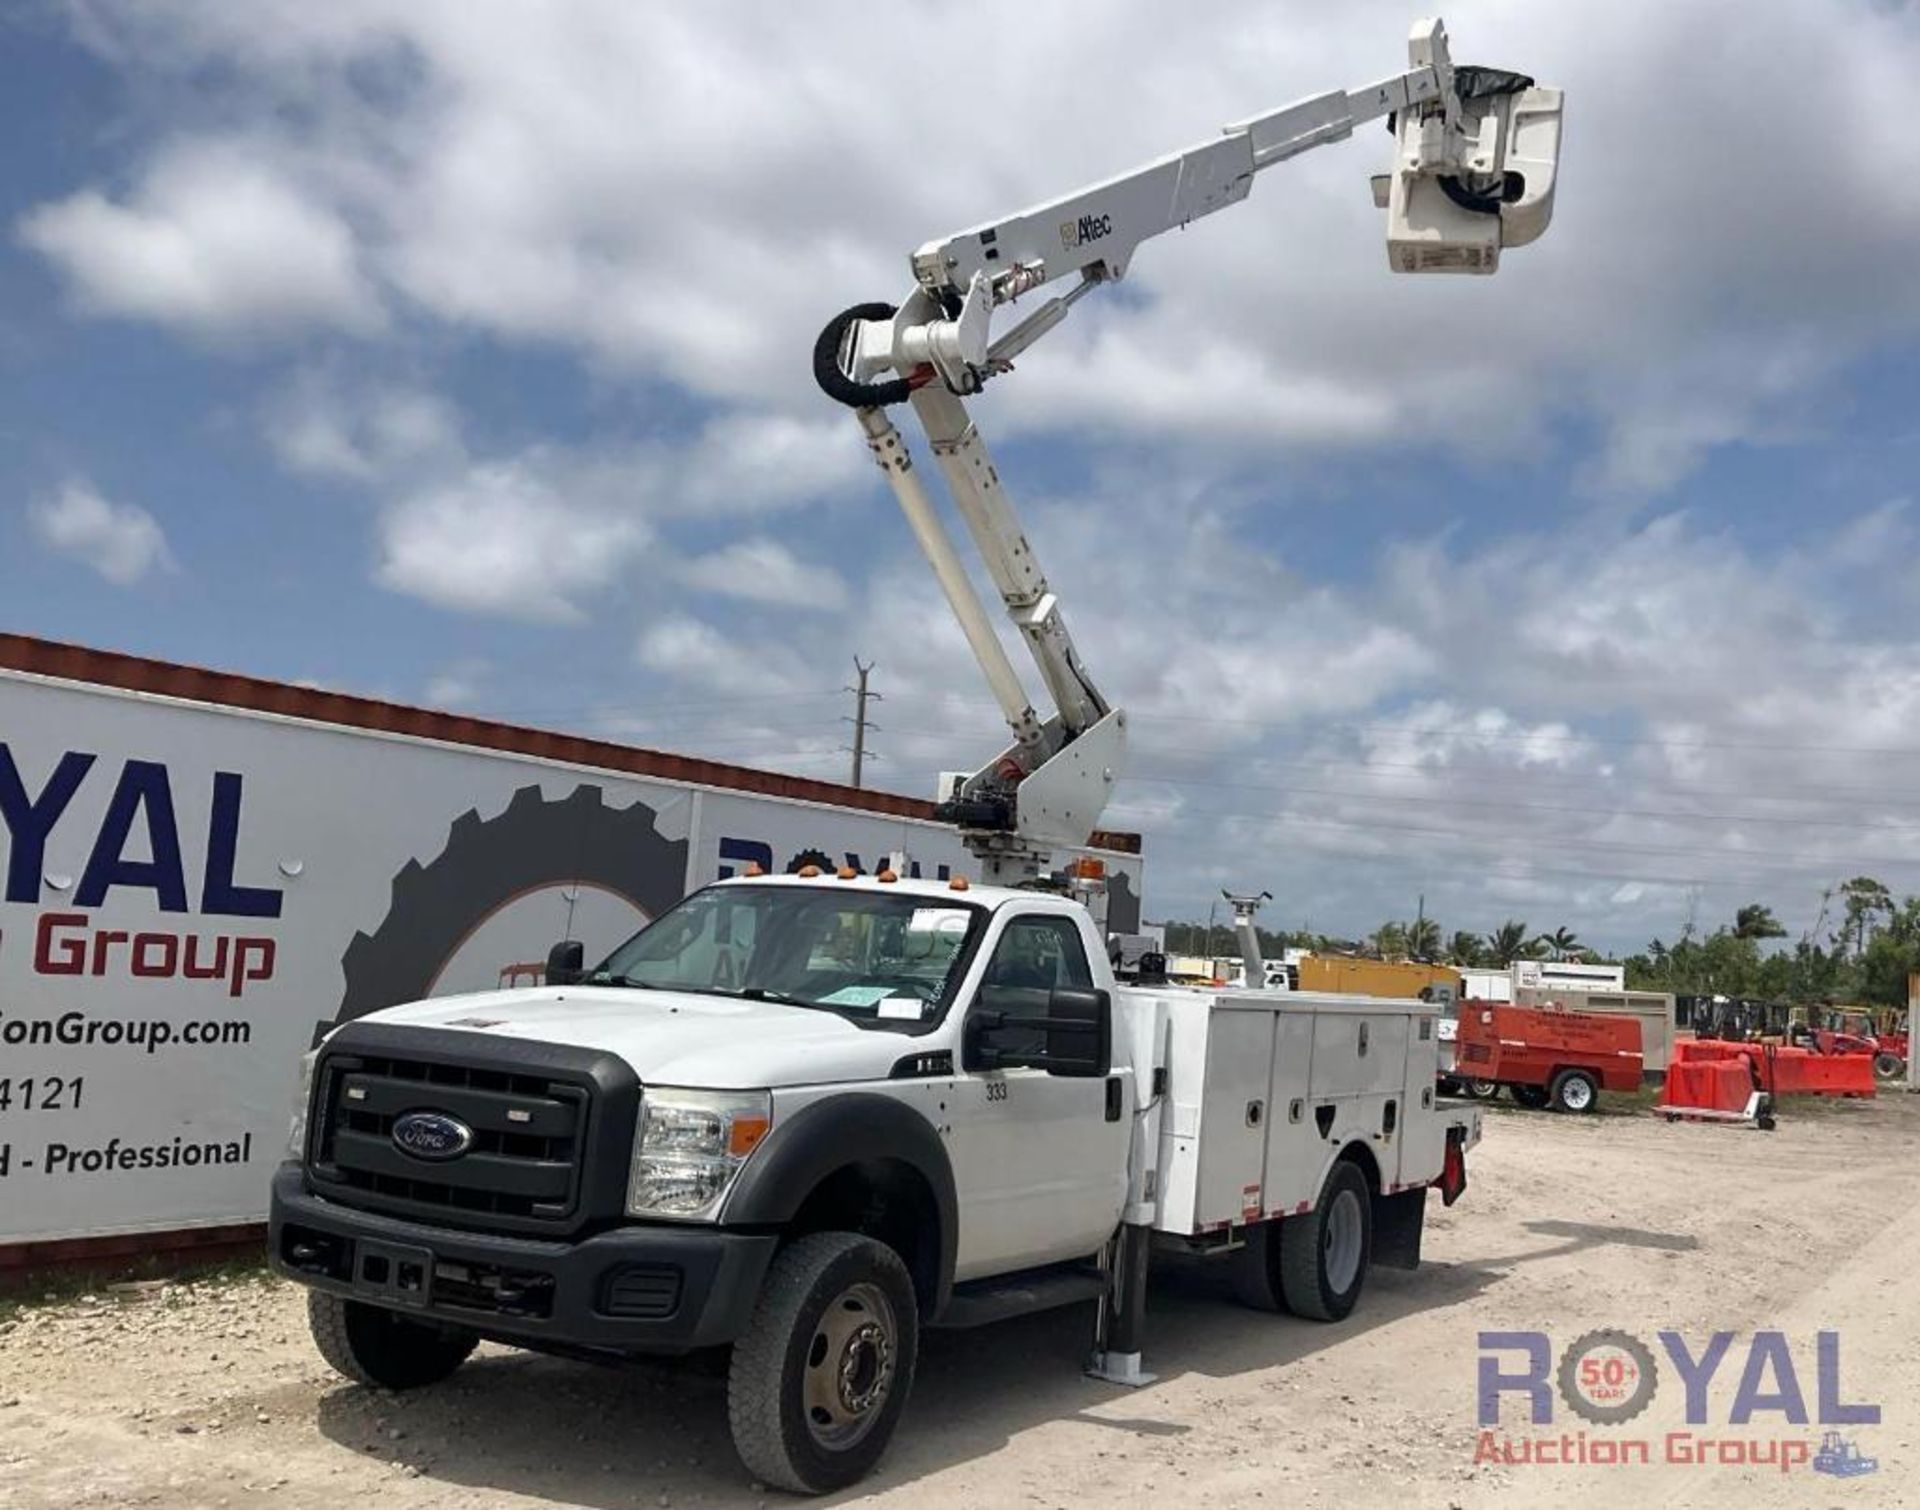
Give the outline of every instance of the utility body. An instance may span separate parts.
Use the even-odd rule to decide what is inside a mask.
[[[1184,153],[920,249],[906,302],[857,306],[829,323],[814,351],[820,386],[851,408],[1004,714],[1012,739],[945,804],[987,883],[905,881],[896,870],[740,877],[697,891],[589,970],[577,944],[555,946],[542,987],[393,1008],[339,1028],[312,1057],[288,1160],[274,1182],[273,1261],[312,1288],[315,1340],[342,1373],[391,1388],[443,1378],[482,1337],[599,1358],[726,1349],[735,1447],[757,1478],[790,1490],[821,1492],[855,1481],[878,1459],[907,1401],[922,1327],[975,1325],[1074,1301],[1097,1301],[1091,1374],[1140,1385],[1148,1258],[1157,1245],[1229,1256],[1244,1300],[1329,1321],[1352,1310],[1371,1262],[1417,1263],[1427,1191],[1460,1194],[1479,1112],[1436,1105],[1435,1008],[1423,1001],[1116,984],[1100,922],[1101,879],[1081,863],[1058,873],[1051,858],[1091,834],[1123,766],[1126,715],[1096,688],[964,403],[1096,287],[1121,276],[1141,242],[1244,199],[1255,173],[1391,114],[1397,156],[1376,189],[1396,270],[1493,272],[1502,249],[1537,238],[1552,211],[1561,96],[1518,75],[1453,67],[1437,20],[1413,29],[1408,73],[1271,112]],[[888,411],[909,405],[1053,709],[1033,707]],[[1080,281],[995,339],[993,311],[1068,273]],[[1249,982],[1264,981],[1251,897],[1234,897]]]

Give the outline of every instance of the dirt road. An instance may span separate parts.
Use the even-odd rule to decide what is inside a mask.
[[[1645,1117],[1494,1116],[1464,1202],[1434,1216],[1419,1273],[1377,1272],[1355,1318],[1331,1328],[1237,1309],[1210,1268],[1164,1272],[1152,1296],[1148,1360],[1160,1382],[1132,1394],[1084,1380],[1077,1371],[1091,1322],[1082,1309],[929,1341],[909,1415],[879,1475],[843,1503],[1046,1507],[1171,1495],[1167,1503],[1478,1506],[1600,1494],[1599,1503],[1745,1506],[1920,1503],[1920,1289],[1920,1097],[1788,1114],[1777,1133],[1666,1125]],[[613,1371],[488,1348],[446,1386],[399,1398],[351,1388],[324,1370],[306,1338],[302,1292],[272,1280],[182,1286],[28,1309],[0,1327],[0,1504],[32,1510],[58,1506],[437,1506],[728,1506],[780,1499],[748,1483],[727,1445],[723,1380],[653,1368]],[[1503,1421],[1486,1437],[1475,1421],[1480,1332],[1544,1330],[1556,1361],[1578,1335],[1605,1327],[1634,1333],[1658,1357],[1657,1389],[1646,1412],[1620,1427],[1588,1426],[1555,1397],[1553,1424],[1531,1425],[1523,1395],[1503,1396]],[[1761,1408],[1745,1426],[1728,1423],[1759,1332],[1781,1332],[1790,1381],[1765,1357],[1748,1393],[1820,1411],[1816,1333],[1838,1333],[1837,1403],[1878,1403],[1882,1421],[1844,1429],[1879,1470],[1849,1479],[1714,1461],[1779,1441],[1816,1445],[1822,1429]],[[1686,1421],[1686,1388],[1655,1334],[1673,1331],[1696,1358],[1716,1330],[1737,1333],[1706,1391],[1705,1421]],[[1556,1456],[1625,1452],[1628,1440],[1647,1441],[1650,1462],[1608,1466],[1475,1461],[1477,1454],[1545,1441]]]

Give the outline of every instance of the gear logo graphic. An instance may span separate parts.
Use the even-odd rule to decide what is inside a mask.
[[[1556,1381],[1560,1395],[1570,1409],[1586,1421],[1600,1425],[1616,1425],[1635,1418],[1647,1408],[1657,1391],[1658,1371],[1651,1351],[1636,1337],[1619,1329],[1601,1329],[1581,1335],[1568,1346],[1558,1366]]]
[[[549,800],[537,784],[518,789],[504,811],[487,820],[471,808],[452,822],[444,850],[426,865],[411,859],[393,879],[390,909],[374,932],[356,934],[343,955],[344,994],[334,1020],[317,1025],[321,1031],[384,1007],[425,997],[441,969],[482,921],[515,899],[541,887],[592,884],[627,900],[646,917],[654,917],[679,901],[685,890],[688,842],[664,838],[657,830],[655,809],[640,801],[611,807],[599,785],[583,784],[561,799]]]

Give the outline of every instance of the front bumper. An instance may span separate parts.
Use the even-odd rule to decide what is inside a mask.
[[[309,1192],[298,1164],[286,1163],[275,1173],[270,1214],[270,1258],[277,1271],[310,1286],[530,1347],[637,1354],[674,1354],[734,1341],[747,1324],[778,1242],[776,1234],[660,1224],[616,1228],[569,1241],[498,1236],[424,1224],[342,1205]]]

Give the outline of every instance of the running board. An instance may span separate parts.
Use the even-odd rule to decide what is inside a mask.
[[[932,1325],[940,1329],[968,1329],[1054,1308],[1103,1298],[1107,1292],[1107,1275],[1093,1269],[1065,1269],[976,1282],[955,1287],[948,1305]]]

